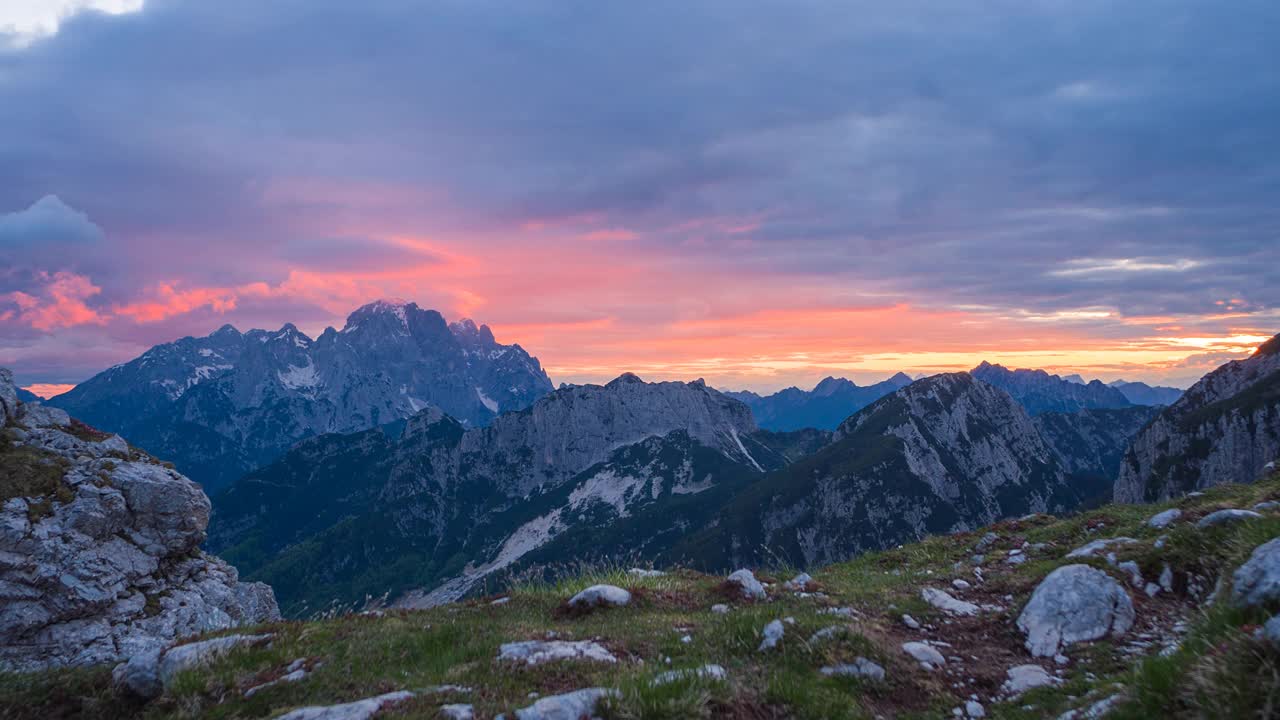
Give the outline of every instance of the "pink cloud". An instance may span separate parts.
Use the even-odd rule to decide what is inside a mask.
[[[98,311],[86,304],[86,300],[101,293],[101,288],[93,284],[88,277],[67,271],[59,271],[52,274],[45,272],[39,273],[38,278],[43,285],[35,295],[21,291],[14,291],[0,297],[16,305],[16,310],[11,309],[0,315],[0,319],[14,319],[35,329],[47,331],[89,324],[102,325],[107,321]]]

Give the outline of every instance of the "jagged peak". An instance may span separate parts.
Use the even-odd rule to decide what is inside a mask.
[[[349,315],[342,332],[349,332],[359,328],[362,319],[380,316],[394,316],[404,328],[408,329],[408,313],[419,308],[416,304],[397,298],[385,298],[371,302],[359,307]]]
[[[644,381],[638,376],[630,372],[624,372],[615,379],[607,384],[605,387],[611,387],[630,384],[644,384]]]
[[[210,338],[226,336],[233,337],[241,337],[242,333],[233,325],[228,322],[209,335]]]
[[[456,336],[468,340],[478,341],[483,344],[489,345],[496,344],[496,340],[490,328],[485,324],[476,322],[470,318],[463,318],[455,322],[449,323],[449,329]]]
[[[911,384],[915,380],[903,372],[899,371],[888,379],[887,382],[905,385]]]
[[[836,378],[832,376],[827,376],[817,383],[812,392],[816,394],[829,394],[843,388],[857,388],[857,384],[845,378]]]

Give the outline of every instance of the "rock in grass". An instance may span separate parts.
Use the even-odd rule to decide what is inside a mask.
[[[271,687],[281,684],[285,684],[299,681],[305,678],[309,674],[305,668],[305,659],[300,658],[291,663],[285,670],[285,674],[278,678],[250,688],[244,692],[244,698],[249,698],[258,693]]]
[[[1280,502],[1276,501],[1266,501],[1255,504],[1252,508],[1255,511],[1260,512],[1265,512],[1280,509]]]
[[[184,671],[204,666],[238,647],[260,645],[274,638],[272,634],[252,635],[241,635],[237,634],[178,646],[164,650],[152,650],[135,654],[129,661],[117,665],[113,670],[113,681],[116,686],[142,698],[148,699],[157,697],[170,687],[178,674]]]
[[[651,684],[660,685],[681,681],[696,679],[710,681],[723,681],[727,679],[727,673],[722,666],[715,664],[708,664],[698,668],[673,670],[661,673],[654,677]]]
[[[1276,538],[1255,548],[1250,557],[1233,575],[1232,603],[1238,607],[1252,607],[1280,601],[1280,538]]]
[[[712,613],[721,614],[726,614],[730,611],[730,607],[726,604],[714,604],[710,609]]]
[[[864,657],[858,656],[853,663],[822,667],[819,672],[826,677],[853,677],[877,681],[883,681],[885,677],[885,671],[882,666]]]
[[[942,654],[928,644],[921,642],[908,642],[901,645],[902,650],[919,662],[928,669],[944,666],[946,661]]]
[[[632,568],[627,571],[630,575],[641,578],[651,578],[662,577],[666,575],[666,572],[657,570],[637,568]]]
[[[751,571],[746,569],[741,569],[734,572],[728,576],[727,581],[739,586],[744,597],[749,599],[758,600],[766,599],[767,595],[763,586],[755,577]]]
[[[783,584],[785,588],[792,591],[804,591],[813,581],[812,577],[807,573],[801,573],[792,579]]]
[[[918,630],[921,628],[921,624],[909,614],[903,614],[901,617],[903,624],[910,629],[914,630]]]
[[[448,720],[473,720],[474,716],[474,710],[472,705],[468,704],[447,704],[440,708],[441,715]]]
[[[1202,518],[1195,526],[1199,529],[1203,529],[1210,528],[1262,517],[1259,513],[1248,510],[1234,509],[1224,509],[1209,514]]]
[[[1166,527],[1177,520],[1182,516],[1182,511],[1177,508],[1173,508],[1160,512],[1148,519],[1146,523],[1149,527],[1161,529]]]
[[[161,683],[167,688],[172,684],[178,674],[184,671],[204,666],[237,648],[261,645],[275,637],[271,634],[259,635],[233,635],[177,646],[166,651],[161,655],[158,666],[158,672]]]
[[[1031,689],[1042,686],[1059,684],[1061,681],[1048,673],[1044,668],[1034,664],[1027,664],[1009,668],[1006,673],[1007,678],[1002,687],[1002,691],[1006,696],[1015,697]]]
[[[349,703],[327,706],[312,706],[297,709],[279,716],[276,720],[368,720],[385,708],[407,700],[415,696],[411,691],[397,691]]]
[[[764,651],[774,648],[783,637],[785,632],[785,628],[782,620],[774,620],[766,625],[763,631],[763,639],[757,651]]]
[[[957,599],[944,591],[933,588],[926,588],[921,591],[921,597],[929,604],[952,615],[971,616],[978,614],[980,608],[975,604]]]
[[[1070,552],[1065,556],[1068,558],[1080,558],[1091,557],[1096,555],[1111,545],[1116,544],[1130,544],[1138,542],[1136,539],[1125,537],[1116,537],[1114,538],[1101,539],[1092,541]]]
[[[827,626],[813,633],[808,640],[808,644],[812,645],[831,638],[847,630],[844,626]]]
[[[1275,647],[1280,648],[1280,615],[1276,615],[1269,619],[1265,624],[1263,630],[1264,637]]]
[[[1132,625],[1136,616],[1131,600],[1123,587],[1106,573],[1086,565],[1078,564],[1060,567],[1048,575],[1038,586],[1018,619],[1017,624],[1027,637],[1026,647],[1035,657],[1052,657],[1067,644],[1125,633]]]
[[[619,694],[616,690],[603,688],[587,688],[563,694],[545,697],[537,700],[533,705],[516,711],[515,715],[518,720],[578,720],[582,718],[594,717],[599,702],[606,697],[615,697]]]
[[[596,607],[620,607],[628,605],[631,600],[631,593],[624,589],[613,585],[600,584],[591,586],[574,595],[568,602],[569,606],[578,609],[586,609]]]
[[[593,641],[527,641],[501,644],[498,659],[516,662],[531,666],[561,660],[584,660],[611,663],[616,663],[617,659],[604,647]]]
[[[966,701],[964,708],[965,713],[968,718],[984,718],[986,714],[985,709],[981,703],[971,699],[971,700]]]

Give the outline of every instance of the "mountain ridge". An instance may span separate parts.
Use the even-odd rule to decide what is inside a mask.
[[[353,311],[341,331],[330,327],[314,340],[288,322],[277,331],[253,330],[243,333],[228,323],[204,338],[188,337],[153,347],[134,360],[114,367],[46,402],[103,429],[129,434],[141,447],[170,459],[212,491],[275,457],[301,439],[323,433],[357,431],[406,418],[429,405],[437,405],[466,424],[482,426],[505,411],[526,407],[553,387],[538,361],[517,345],[498,345],[488,327],[466,320],[449,325],[437,311],[420,309],[416,304],[375,301]]]

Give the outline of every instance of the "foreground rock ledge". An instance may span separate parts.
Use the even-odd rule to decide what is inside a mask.
[[[7,498],[0,507],[0,670],[33,671],[54,667],[111,664],[142,654],[154,654],[182,638],[241,625],[277,620],[280,616],[272,590],[261,583],[240,583],[235,568],[201,551],[211,505],[199,486],[174,470],[131,448],[122,438],[78,426],[62,410],[18,402],[8,372],[0,373],[4,451],[11,462],[27,457],[36,466],[50,471],[40,479],[39,495]]]

